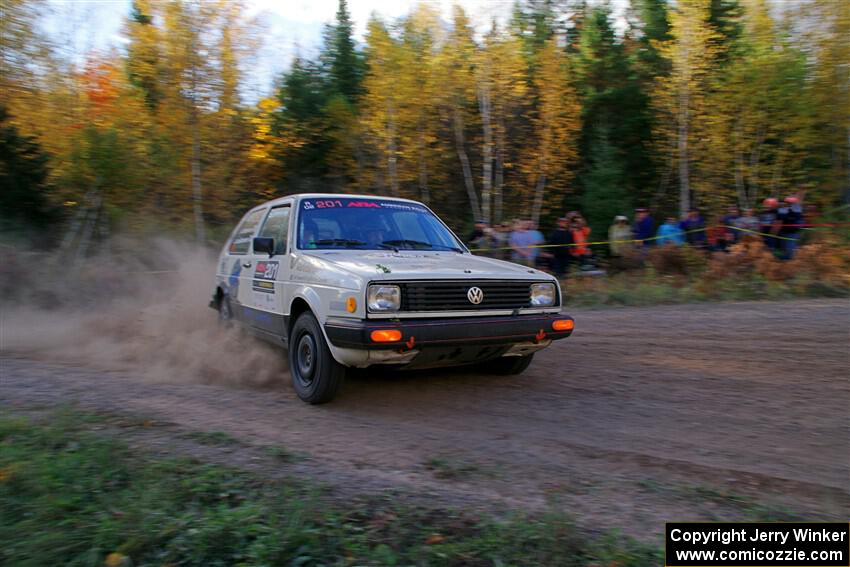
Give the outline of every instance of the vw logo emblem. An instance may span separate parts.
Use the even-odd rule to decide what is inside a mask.
[[[467,293],[467,297],[470,303],[477,305],[483,301],[484,295],[483,291],[478,287],[470,287]]]

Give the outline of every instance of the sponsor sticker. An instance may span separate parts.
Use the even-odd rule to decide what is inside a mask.
[[[252,284],[252,289],[259,292],[273,294],[275,293],[274,281],[276,280],[279,269],[279,261],[259,261],[255,268],[254,278]]]

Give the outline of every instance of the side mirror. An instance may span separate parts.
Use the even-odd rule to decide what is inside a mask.
[[[253,251],[255,254],[264,253],[262,252],[268,253],[269,257],[274,255],[275,244],[273,238],[263,237],[255,237],[253,240]]]

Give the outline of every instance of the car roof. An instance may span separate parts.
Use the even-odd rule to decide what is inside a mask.
[[[355,198],[374,199],[389,200],[413,203],[423,205],[419,201],[397,197],[369,194],[353,194],[331,193],[300,193],[283,196],[257,205],[252,210],[262,207],[269,206],[274,206],[292,200],[324,198],[328,199],[345,198]]]

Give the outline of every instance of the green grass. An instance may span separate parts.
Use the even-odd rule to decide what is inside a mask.
[[[745,280],[722,279],[712,284],[708,294],[698,280],[642,274],[623,273],[605,277],[584,278],[576,277],[560,282],[566,307],[642,306],[695,303],[713,301],[779,300],[797,298],[831,298],[850,297],[847,289],[816,281],[809,282],[805,281],[771,282],[757,275]]]
[[[482,470],[479,466],[471,463],[467,463],[450,457],[435,457],[425,461],[425,468],[432,472],[435,477],[442,479],[464,480],[476,476],[484,475],[486,471]],[[488,476],[494,476],[490,473]]]
[[[759,502],[752,497],[725,490],[702,486],[695,486],[685,490],[685,494],[689,493],[700,502],[714,502],[721,505],[737,509],[743,513],[748,521],[775,522],[779,521],[783,522],[804,521],[803,517],[784,508]]]
[[[200,444],[211,446],[224,446],[240,444],[240,441],[226,432],[216,431],[207,432],[199,431],[194,431],[182,435],[183,438],[194,441]]]
[[[305,483],[266,480],[243,471],[189,460],[151,460],[113,439],[90,432],[90,422],[66,412],[51,417],[47,425],[6,416],[0,417],[0,564],[22,566],[65,565],[276,565],[547,565],[569,566],[607,564],[643,566],[661,563],[660,551],[614,535],[592,540],[578,532],[564,515],[517,516],[503,521],[456,511],[399,505],[388,498],[332,505],[319,496],[318,488]]]
[[[698,507],[705,503],[713,503],[728,511],[738,511],[745,521],[768,522],[792,522],[805,520],[802,516],[784,507],[769,503],[762,502],[750,496],[723,489],[701,485],[689,485],[663,484],[651,479],[644,479],[637,482],[638,486],[649,493],[662,494],[669,497],[691,502]],[[717,516],[716,521],[723,521],[723,517]]]
[[[288,463],[298,462],[306,459],[308,455],[292,451],[282,446],[270,446],[265,449],[266,454],[278,461]]]

